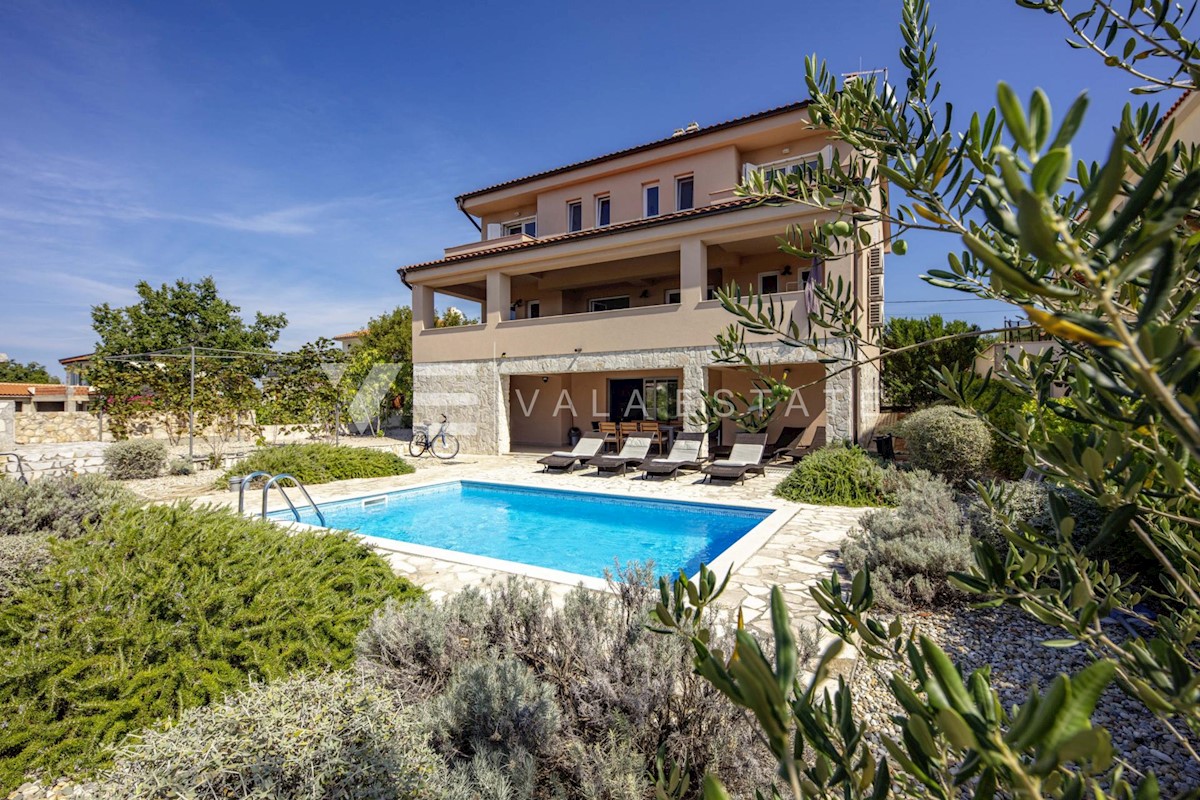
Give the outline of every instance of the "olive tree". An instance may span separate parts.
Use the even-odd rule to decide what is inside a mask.
[[[1156,105],[1125,106],[1103,161],[1078,161],[1071,150],[1089,101],[1082,95],[1058,116],[1041,90],[1024,100],[1001,82],[993,109],[956,125],[950,105],[938,103],[937,54],[926,0],[901,0],[904,78],[897,88],[875,77],[842,86],[816,56],[805,60],[812,122],[852,147],[853,155],[802,174],[751,176],[741,191],[768,204],[798,204],[828,212],[820,224],[792,227],[781,238],[781,249],[798,256],[837,259],[865,243],[865,227],[886,221],[894,254],[904,255],[907,231],[931,231],[952,243],[946,265],[923,276],[933,286],[1008,303],[1055,340],[1057,354],[1009,359],[1005,372],[982,382],[948,368],[940,372],[940,391],[949,399],[972,406],[994,381],[1037,400],[1042,411],[1076,424],[1048,434],[1031,414],[998,435],[1019,448],[1044,479],[1089,498],[1108,513],[1098,538],[1085,546],[1072,537],[1075,521],[1065,502],[1052,501],[1053,532],[1039,532],[1007,513],[1005,492],[989,484],[975,487],[1001,517],[1006,547],[976,543],[972,570],[953,579],[983,605],[1010,604],[1063,631],[1055,646],[1085,646],[1093,657],[1089,668],[1031,692],[1019,709],[1003,709],[984,669],[966,675],[931,641],[873,614],[870,575],[860,572],[847,587],[832,578],[813,591],[829,629],[867,658],[895,666],[890,688],[903,711],[896,719],[903,735],[873,752],[847,686],[818,691],[832,647],[810,680],[803,680],[781,594],[773,594],[774,658],[743,630],[733,653],[710,652],[703,610],[721,590],[712,574],[663,585],[657,624],[693,640],[697,669],[755,718],[780,764],[781,792],[801,797],[1159,797],[1152,773],[1133,788],[1119,764],[1108,733],[1088,721],[1100,692],[1112,681],[1145,704],[1200,762],[1183,727],[1200,736],[1200,548],[1200,270],[1200,152],[1195,144],[1177,141]],[[1200,50],[1189,30],[1196,3],[1018,0],[1019,5],[1066,20],[1072,45],[1098,52],[1106,64],[1137,77],[1140,92],[1191,87],[1200,75]],[[778,305],[729,290],[721,298],[738,323],[718,340],[718,354],[730,361],[746,357],[739,330],[769,334],[817,351],[831,373],[887,357],[858,325],[863,316],[847,286],[831,283],[817,288],[812,337],[804,338]],[[1096,550],[1117,536],[1138,542],[1157,563],[1157,573],[1135,583],[1095,558]],[[1101,623],[1115,613],[1131,620],[1139,634],[1117,641]],[[1073,402],[1056,401],[1054,387],[1066,383]],[[724,797],[721,787],[709,780],[705,797]]]

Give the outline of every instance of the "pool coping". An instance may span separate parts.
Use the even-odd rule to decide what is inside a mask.
[[[349,531],[373,549],[390,553],[423,557],[574,587],[579,586],[604,592],[610,586],[606,579],[544,567]],[[722,551],[706,566],[718,576],[733,572],[767,543],[796,513],[796,508],[769,503],[757,506],[716,501],[646,497],[635,492],[619,491],[621,497],[653,503],[671,503],[696,506],[714,506],[736,510],[769,511],[766,517]],[[382,491],[363,492],[353,491],[322,499],[318,505],[363,499],[457,483],[582,495],[612,496],[604,493],[570,488],[554,488],[525,483],[441,477]],[[339,530],[301,522],[267,518],[273,523],[296,528],[316,531]],[[286,504],[267,512],[287,511]],[[695,580],[697,574],[688,577]]]

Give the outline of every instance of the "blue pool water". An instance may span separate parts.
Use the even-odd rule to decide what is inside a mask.
[[[329,527],[353,530],[363,534],[554,569],[598,578],[615,562],[654,562],[658,574],[682,570],[693,575],[702,562],[709,562],[772,513],[762,509],[627,498],[599,494],[508,486],[462,481],[319,505]],[[300,510],[303,523],[320,524],[312,510]],[[294,519],[290,510],[270,514],[280,520]]]

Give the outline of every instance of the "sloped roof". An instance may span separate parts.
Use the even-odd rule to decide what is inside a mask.
[[[529,175],[468,192],[457,196],[456,200],[460,205],[462,201],[498,190],[530,182],[547,177],[675,143],[693,139],[725,129],[767,118],[807,108],[809,104],[808,100],[795,102],[706,126],[687,132],[671,136]]]
[[[397,268],[402,275],[407,273],[455,263],[490,257],[518,250],[534,249],[570,241],[600,237],[630,230],[653,227],[692,217],[701,217],[723,213],[757,204],[759,199],[747,197],[650,218],[645,218],[541,238],[535,238],[496,247],[448,256],[441,259]]]

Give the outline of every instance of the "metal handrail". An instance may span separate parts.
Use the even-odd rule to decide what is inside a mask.
[[[30,484],[27,477],[26,477],[24,469],[24,459],[19,453],[13,452],[0,452],[0,456],[5,456],[7,462],[7,457],[12,457],[17,460],[19,477],[18,480],[26,485]]]
[[[281,473],[270,478],[263,487],[262,504],[262,517],[267,518],[268,497],[270,488],[276,486],[287,503],[297,522],[301,521],[299,510],[288,496],[282,485],[277,482],[283,479],[293,480],[296,485],[302,492],[305,498],[314,511],[323,527],[328,527],[326,520],[322,512],[313,500],[301,481],[294,476],[286,473]]]
[[[272,473],[264,471],[255,471],[243,477],[239,486],[238,509],[238,514],[244,514],[244,497],[245,491],[249,483],[255,478],[260,476],[270,478]]]

